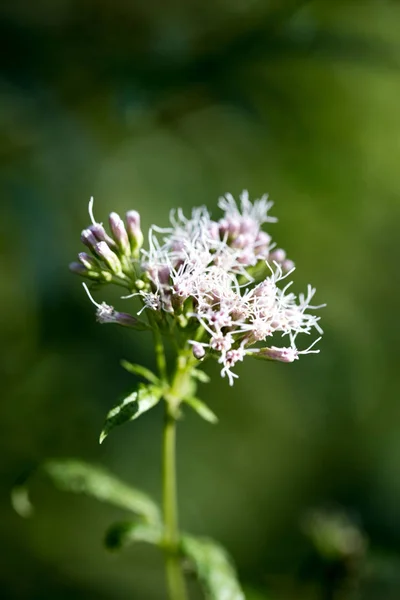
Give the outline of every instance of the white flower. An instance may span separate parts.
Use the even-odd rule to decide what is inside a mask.
[[[300,354],[314,353],[314,342],[305,350],[297,350],[295,339],[301,333],[310,334],[313,329],[322,334],[318,317],[309,311],[322,307],[311,305],[316,290],[309,285],[306,294],[295,295],[290,289],[293,283],[287,279],[294,271],[294,263],[287,258],[284,250],[275,246],[269,234],[261,229],[263,224],[277,221],[268,214],[273,203],[265,196],[251,203],[245,190],[240,196],[238,204],[230,193],[219,199],[218,204],[224,215],[218,220],[213,220],[206,207],[195,208],[188,219],[180,208],[170,213],[170,226],[166,228],[151,227],[148,236],[148,250],[142,250],[135,273],[139,272],[139,279],[133,282],[133,294],[140,297],[143,305],[139,313],[146,310],[156,311],[177,322],[184,338],[186,324],[198,322],[199,328],[195,340],[185,340],[193,346],[194,355],[201,359],[205,352],[215,356],[222,366],[220,375],[227,376],[231,385],[237,375],[231,370],[246,354],[253,353],[260,357],[287,362],[297,360]],[[273,336],[274,344],[278,335],[289,338],[291,344],[280,347],[274,345],[261,349],[255,346]],[[107,305],[96,303],[99,319],[103,322],[112,321],[115,310]],[[104,232],[103,240],[105,263],[118,258],[107,243]],[[123,229],[123,223],[113,214],[112,224],[118,224],[118,235]],[[93,227],[101,225],[94,222],[92,202],[89,207]],[[140,224],[140,217],[135,212],[134,221]],[[114,274],[118,272],[113,263]]]

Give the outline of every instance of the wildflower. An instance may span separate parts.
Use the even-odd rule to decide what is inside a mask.
[[[179,209],[170,213],[170,227],[162,228],[152,225],[148,235],[148,249],[142,249],[143,235],[140,226],[140,215],[135,211],[126,212],[126,223],[114,212],[109,219],[112,237],[94,219],[92,198],[89,207],[92,225],[82,232],[82,241],[93,254],[80,253],[80,263],[71,266],[73,271],[90,278],[106,281],[106,276],[129,290],[128,298],[136,296],[142,304],[138,314],[153,314],[161,330],[173,334],[174,329],[179,332],[179,343],[184,347],[192,346],[193,356],[199,360],[207,356],[214,356],[221,365],[221,376],[227,376],[231,386],[238,375],[231,370],[246,356],[291,363],[303,354],[320,352],[313,347],[320,338],[303,350],[297,348],[296,341],[298,334],[311,334],[314,329],[321,334],[319,319],[312,311],[323,306],[311,305],[316,290],[309,285],[306,292],[298,296],[291,291],[292,282],[288,280],[296,267],[282,248],[277,248],[270,235],[262,229],[264,224],[277,222],[270,214],[273,203],[265,195],[251,203],[247,192],[242,192],[239,203],[228,193],[217,203],[223,214],[219,220],[213,220],[206,207],[194,208],[189,218]],[[134,317],[123,317],[108,305],[95,303],[100,322],[128,322]],[[288,344],[276,345],[279,337],[290,339]],[[265,347],[258,346],[269,339],[274,342]]]

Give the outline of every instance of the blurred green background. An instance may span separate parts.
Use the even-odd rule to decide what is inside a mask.
[[[11,599],[165,600],[163,564],[156,551],[140,545],[116,557],[103,550],[103,530],[123,514],[86,498],[64,495],[39,479],[33,484],[34,518],[24,522],[10,508],[9,492],[18,474],[46,457],[78,456],[107,466],[128,481],[159,497],[161,406],[123,428],[100,447],[96,441],[106,412],[136,381],[119,367],[121,357],[153,366],[150,336],[98,325],[78,279],[66,267],[81,249],[80,230],[88,224],[87,201],[94,194],[97,219],[106,221],[108,211],[140,210],[144,226],[167,223],[169,208],[206,204],[217,217],[216,199],[228,190],[236,196],[246,187],[253,198],[269,191],[279,223],[270,227],[271,234],[297,263],[296,284],[299,290],[309,282],[317,287],[317,302],[328,302],[321,316],[325,332],[320,353],[289,365],[245,361],[233,390],[220,378],[216,364],[206,366],[214,381],[199,392],[221,419],[215,428],[188,414],[179,429],[179,463],[181,522],[184,529],[218,538],[232,553],[249,600],[307,600],[337,598],[400,599],[400,462],[399,343],[400,109],[400,2],[392,1],[173,0],[169,2],[134,0],[17,0],[1,3],[0,151],[2,184],[0,317],[2,349],[1,486],[1,597]],[[355,556],[326,557],[303,531],[302,524],[310,510],[336,506],[368,539],[368,548]],[[106,290],[103,299],[115,302],[116,297]]]

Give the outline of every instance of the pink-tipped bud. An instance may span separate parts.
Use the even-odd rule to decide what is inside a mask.
[[[113,251],[117,247],[115,242],[107,233],[104,227],[101,223],[95,223],[90,225],[88,229],[92,232],[98,242],[104,241]]]
[[[71,262],[69,265],[69,269],[70,271],[79,275],[84,276],[87,274],[87,270],[85,266],[79,262]]]
[[[271,241],[271,236],[263,231],[261,231],[257,234],[254,246],[255,252],[258,257],[262,256],[266,258],[268,256],[268,252]]]
[[[298,351],[294,348],[284,348],[270,347],[272,348],[264,347],[266,348],[261,348],[258,352],[254,354],[255,358],[264,358],[268,360],[273,360],[288,363],[290,363],[298,359]]]
[[[205,354],[205,349],[203,345],[199,343],[194,343],[192,347],[193,356],[197,359],[200,360],[204,358]]]
[[[101,258],[108,267],[114,274],[119,275],[122,273],[122,267],[118,257],[109,247],[105,242],[99,242],[95,247],[95,251],[97,255]]]
[[[284,272],[286,273],[293,270],[295,268],[295,264],[292,260],[288,259],[285,259],[287,260],[284,260],[281,266],[283,271]]]
[[[286,258],[286,254],[285,250],[281,249],[275,249],[270,255],[270,260],[278,263],[282,263]]]
[[[130,254],[130,245],[127,232],[124,223],[118,214],[113,211],[109,216],[109,223],[116,243],[122,255],[129,256]]]
[[[81,232],[81,239],[82,243],[86,245],[89,249],[93,251],[98,241],[89,227]]]
[[[144,237],[141,229],[140,222],[140,215],[136,210],[131,210],[126,213],[126,219],[128,235],[131,247],[132,252],[138,252],[142,246]]]
[[[69,270],[74,273],[83,277],[88,277],[86,278],[97,280],[101,279],[101,277],[100,273],[88,269],[80,262],[73,262],[69,264]]]
[[[78,255],[80,262],[86,269],[91,270],[97,271],[99,269],[99,265],[97,261],[91,256],[89,255],[85,252],[82,252],[78,254]]]

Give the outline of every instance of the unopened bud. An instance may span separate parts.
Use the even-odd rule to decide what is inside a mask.
[[[102,270],[101,273],[102,280],[103,280],[108,283],[112,281],[113,279],[113,274],[108,271]]]
[[[95,271],[99,269],[99,265],[97,261],[91,256],[84,252],[82,252],[78,254],[78,256],[80,261],[84,267],[89,270],[95,270]]]
[[[130,244],[125,226],[122,220],[118,214],[113,211],[109,216],[109,223],[116,243],[119,249],[123,255],[130,256]]]
[[[141,279],[137,279],[135,282],[135,286],[138,291],[142,290],[146,287],[146,283],[142,280]]]
[[[86,245],[89,249],[93,251],[98,241],[89,227],[81,232],[81,239],[82,243]]]
[[[100,275],[98,272],[87,269],[81,262],[72,262],[69,266],[70,271],[83,277],[86,277],[91,279],[98,280],[102,277]]]
[[[122,273],[122,269],[120,261],[118,257],[109,247],[105,242],[100,242],[95,246],[95,250],[98,255],[105,263],[113,273],[118,275]]]
[[[285,250],[281,249],[276,249],[270,254],[270,258],[272,261],[276,261],[278,263],[282,263],[286,258],[286,254]]]
[[[294,362],[294,360],[298,359],[298,351],[294,348],[289,347],[289,348],[266,347],[261,349],[253,354],[252,355],[256,358],[263,358],[269,360],[273,360],[288,363]]]
[[[141,247],[143,243],[143,234],[141,230],[140,223],[140,215],[136,210],[129,210],[126,214],[127,229],[131,247],[132,252],[137,252]]]
[[[295,268],[295,264],[292,260],[288,259],[284,260],[281,266],[283,271],[286,273],[293,270]]]
[[[267,233],[263,231],[260,231],[257,235],[256,240],[256,244],[269,245],[271,242],[271,236]]]
[[[192,347],[193,356],[197,359],[200,360],[205,357],[205,349],[203,345],[199,343],[194,343]]]
[[[264,231],[260,231],[257,235],[255,242],[255,251],[257,256],[263,256],[265,259],[268,255],[268,252],[271,241],[271,236]]]
[[[117,248],[115,241],[107,233],[104,227],[101,223],[94,223],[87,228],[92,232],[95,237],[97,242],[101,242],[102,241],[106,243],[113,250]]]

